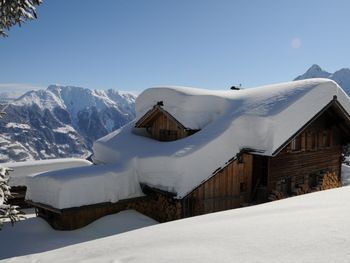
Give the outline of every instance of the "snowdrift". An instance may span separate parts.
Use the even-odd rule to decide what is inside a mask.
[[[44,253],[29,255],[11,259],[11,262],[63,262],[94,262],[192,262],[241,262],[272,263],[289,262],[348,263],[350,255],[350,225],[349,221],[350,213],[350,187],[344,187],[300,196],[255,206],[237,209],[179,220],[154,226],[148,227],[122,234],[69,246]]]

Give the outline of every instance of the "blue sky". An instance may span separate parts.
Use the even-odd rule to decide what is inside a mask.
[[[0,83],[24,83],[34,86],[46,86],[50,84],[72,85],[93,88],[111,88],[134,91],[140,91],[151,86],[168,85],[178,85],[218,89],[227,89],[232,85],[241,83],[244,87],[248,87],[291,80],[315,63],[328,71],[332,72],[343,67],[350,67],[350,36],[349,32],[350,20],[350,1],[344,0],[333,1],[241,0],[95,0],[42,0],[45,2],[38,9],[38,19],[27,23],[20,28],[15,27],[10,30],[8,38],[0,40]]]

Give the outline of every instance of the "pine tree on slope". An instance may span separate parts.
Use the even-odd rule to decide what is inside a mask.
[[[1,231],[3,225],[3,221],[6,219],[10,219],[11,223],[13,224],[18,221],[22,218],[19,214],[19,211],[17,210],[17,206],[13,206],[8,204],[7,205],[8,199],[11,195],[10,191],[10,187],[8,183],[9,181],[9,173],[12,169],[0,166],[0,229]],[[0,113],[0,119],[3,114],[5,113],[1,112]]]

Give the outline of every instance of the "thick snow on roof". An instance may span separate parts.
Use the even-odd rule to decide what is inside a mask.
[[[85,159],[73,158],[62,158],[60,159],[38,160],[34,161],[30,161],[5,163],[0,164],[5,167],[11,168],[15,171],[10,172],[10,180],[9,182],[10,186],[26,186],[26,177],[33,174],[40,173],[48,171],[61,169],[69,167],[74,167],[89,166],[93,164]]]
[[[126,169],[114,164],[70,168],[32,175],[27,177],[26,181],[28,186],[26,195],[26,199],[47,204],[59,209],[74,207],[105,202],[116,202],[120,200],[141,196],[143,195],[138,181],[136,177]]]
[[[141,135],[140,130],[134,128],[135,122],[131,122],[122,128],[96,141],[93,146],[94,160],[101,163],[109,163],[111,168],[107,173],[106,167],[80,168],[69,171],[70,176],[61,176],[55,172],[34,178],[30,184],[27,199],[48,204],[58,208],[70,207],[108,201],[140,195],[136,186],[137,182],[166,191],[175,193],[178,198],[182,198],[202,182],[211,177],[212,173],[245,148],[256,149],[264,155],[271,155],[284,143],[337,96],[338,100],[346,110],[350,113],[350,102],[348,97],[336,83],[327,79],[311,79],[242,90],[212,91],[198,89],[175,87],[153,88],[144,91],[136,100],[137,119],[141,117],[159,101],[163,101],[165,109],[186,127],[201,130],[193,135],[177,141],[161,142]],[[93,197],[89,197],[84,191],[76,191],[76,187],[83,185],[87,187],[91,183],[99,183],[99,190],[94,190]],[[120,185],[113,190],[107,187],[114,177],[129,177],[124,186]],[[60,184],[50,184],[50,191],[42,192],[47,180],[60,180]],[[123,188],[134,191],[128,195],[119,195]],[[67,181],[75,181],[73,186]],[[77,173],[80,177],[74,178]]]
[[[350,256],[350,208],[349,204],[350,196],[350,187],[339,188],[295,197],[260,205],[204,215],[152,226],[121,234],[73,245],[43,253],[33,254],[11,259],[11,262],[35,262],[39,263],[54,262],[141,262],[145,263],[166,262],[207,262],[274,263],[287,262],[348,263]],[[21,243],[13,248],[20,247]],[[17,229],[16,224],[13,230]],[[35,242],[31,245],[36,246]]]
[[[265,155],[271,155],[306,123],[310,120],[332,100],[335,95],[346,110],[350,113],[350,105],[349,98],[335,82],[327,79],[313,79],[285,83],[242,90],[212,91],[189,88],[152,88],[145,91],[138,97],[136,103],[137,119],[141,117],[159,101],[163,101],[165,110],[171,114],[187,128],[202,129],[195,134],[177,141],[167,142],[161,142],[139,135],[133,131],[134,122],[129,124],[118,130],[96,141],[93,147],[95,160],[106,163],[114,163],[129,164],[129,169],[137,173],[141,182],[170,192],[174,192],[181,198],[203,181],[209,178],[214,170],[222,166],[244,148],[251,148],[261,151]]]

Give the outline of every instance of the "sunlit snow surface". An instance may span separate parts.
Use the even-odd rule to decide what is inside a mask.
[[[156,221],[141,214],[133,210],[127,210],[119,213],[103,217],[87,226],[77,230],[69,231],[56,231],[49,226],[46,221],[41,218],[33,217],[33,212],[31,210],[27,220],[16,223],[12,228],[10,223],[6,223],[0,233],[0,260],[13,257],[43,252],[52,250],[76,244],[101,238],[118,234],[140,228],[157,224]],[[61,262],[66,259],[60,257],[57,261]]]
[[[4,163],[0,165],[13,169],[10,173],[10,178],[9,182],[10,186],[26,186],[26,181],[27,175],[32,175],[49,171],[63,169],[69,167],[75,167],[90,166],[93,164],[85,159],[73,158],[62,158],[58,159],[40,160],[31,161]]]
[[[28,183],[28,192],[27,199],[47,204],[57,208],[64,208],[118,200],[140,195],[139,183],[144,183],[152,187],[175,193],[178,198],[182,198],[202,182],[211,177],[212,173],[245,148],[255,149],[264,155],[271,155],[294,134],[337,96],[338,101],[350,113],[350,99],[335,82],[327,79],[311,79],[241,90],[212,91],[192,88],[170,87],[148,89],[139,95],[136,102],[137,119],[141,117],[159,101],[163,101],[165,109],[188,128],[202,129],[193,135],[180,140],[169,142],[161,142],[141,135],[134,129],[134,121],[95,142],[93,148],[95,162],[107,164],[90,168],[76,168],[34,177]],[[110,186],[110,182],[119,182],[115,189]],[[74,188],[70,182],[75,182]]]
[[[263,263],[270,262],[282,263],[294,262],[327,263],[331,262],[348,263],[350,256],[350,208],[349,204],[350,196],[350,186],[313,193],[260,205],[210,214],[144,228],[126,233],[111,236],[120,227],[135,223],[133,216],[127,216],[121,221],[116,218],[103,218],[95,223],[81,230],[69,232],[59,232],[51,230],[43,220],[35,218],[28,222],[20,223],[13,228],[6,225],[4,232],[0,232],[0,256],[4,258],[10,256],[24,256],[10,259],[9,262],[51,262],[140,262],[144,263],[167,262],[238,262],[242,263],[259,262]],[[83,243],[81,240],[90,240],[92,235],[98,239]],[[54,248],[58,249],[38,254],[33,253],[46,251]],[[143,219],[144,225],[153,223]],[[99,235],[102,227],[105,235]],[[105,238],[98,238],[103,236],[109,236]]]

